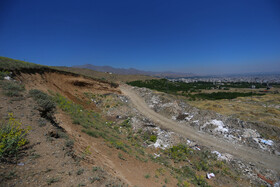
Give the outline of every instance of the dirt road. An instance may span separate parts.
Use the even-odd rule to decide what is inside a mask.
[[[209,147],[213,150],[216,150],[225,153],[231,154],[236,157],[246,161],[251,162],[257,165],[268,169],[272,169],[280,172],[280,158],[274,155],[256,150],[246,146],[242,145],[238,145],[210,135],[196,130],[191,127],[187,126],[183,126],[176,122],[161,115],[150,109],[143,99],[132,90],[130,86],[125,85],[121,85],[120,88],[123,94],[129,97],[134,105],[141,113],[161,127],[177,133],[182,135],[192,140],[196,141],[202,145]]]

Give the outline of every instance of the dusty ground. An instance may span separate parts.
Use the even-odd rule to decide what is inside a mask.
[[[126,86],[122,86],[121,89],[123,93],[129,97],[137,109],[146,116],[153,121],[159,124],[163,128],[170,129],[170,130],[183,135],[187,137],[192,140],[200,142],[200,144],[208,146],[213,148],[219,151],[229,153],[235,156],[243,159],[249,162],[253,162],[263,167],[275,170],[280,171],[280,157],[268,154],[240,145],[233,144],[225,141],[216,137],[210,136],[204,133],[200,133],[192,128],[186,126],[182,126],[175,122],[169,119],[164,117],[150,109],[143,99],[136,94],[130,87]]]
[[[87,108],[89,106],[92,110],[97,108],[93,105],[88,105],[85,101],[85,97],[84,93],[93,91],[98,94],[113,93],[120,93],[119,89],[113,87],[109,84],[100,82],[92,79],[86,78],[82,76],[74,76],[65,74],[57,73],[46,73],[48,72],[42,74],[38,73],[34,73],[30,74],[23,73],[16,76],[16,79],[22,82],[25,86],[27,90],[34,89],[43,90],[46,94],[50,91],[53,93],[59,93],[64,96],[76,103],[82,105]]]
[[[80,186],[85,185],[89,186],[121,185],[125,183],[114,175],[110,175],[107,171],[103,170],[103,165],[100,165],[93,160],[92,162],[87,161],[78,158],[74,159],[70,149],[66,146],[66,142],[74,137],[64,138],[68,135],[54,127],[49,122],[42,118],[41,118],[34,101],[26,96],[22,99],[18,100],[13,98],[4,97],[0,91],[0,119],[2,122],[6,118],[8,113],[13,113],[15,117],[21,121],[25,127],[30,126],[31,130],[27,138],[30,142],[27,149],[22,152],[22,156],[15,164],[1,163],[0,170],[1,175],[0,180],[1,186],[60,186]],[[52,132],[60,136],[56,138],[49,134]],[[93,172],[93,167],[97,167],[99,169]],[[81,154],[78,149],[75,154]]]
[[[76,103],[82,105],[86,108],[101,111],[97,108],[95,103],[87,103],[84,92],[97,94],[120,93],[118,89],[110,87],[110,85],[81,77],[74,77],[67,75],[62,75],[55,73],[46,73],[44,74],[22,74],[15,78],[25,84],[26,90],[22,99],[9,98],[5,96],[1,95],[1,120],[4,119],[8,112],[13,112],[17,118],[21,120],[24,124],[31,126],[32,130],[28,136],[31,145],[35,145],[32,149],[28,149],[16,164],[7,164],[1,165],[1,184],[5,186],[46,186],[50,185],[57,186],[127,186],[161,186],[166,183],[163,181],[168,178],[168,185],[175,186],[178,181],[168,173],[155,179],[154,174],[161,165],[153,162],[144,162],[137,159],[132,155],[121,152],[124,159],[120,159],[119,155],[120,151],[113,147],[109,147],[107,143],[101,138],[93,138],[81,132],[81,126],[73,125],[71,117],[58,109],[55,117],[59,124],[65,131],[58,134],[65,134],[58,138],[51,137],[49,132],[58,132],[58,130],[45,120],[41,118],[34,101],[27,94],[28,90],[37,89],[44,91],[44,92],[59,93]],[[73,140],[74,144],[73,149],[69,150],[66,145],[68,140]],[[40,126],[41,120],[44,120],[45,125]],[[150,177],[146,178],[147,174]],[[69,138],[62,138],[65,136]]]

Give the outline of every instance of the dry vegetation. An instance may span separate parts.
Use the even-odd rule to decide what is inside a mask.
[[[131,81],[140,80],[144,80],[155,79],[157,78],[149,76],[143,75],[127,75],[111,74],[103,72],[100,72],[88,69],[79,68],[61,67],[54,67],[57,69],[71,72],[80,74],[91,77],[103,80],[106,80],[110,82],[118,82],[116,83]]]
[[[207,100],[187,101],[192,105],[201,109],[211,110],[219,113],[227,115],[231,115],[246,121],[257,121],[280,127],[280,99],[279,88],[272,88],[271,91],[262,96],[242,97],[230,100],[214,100],[216,101]],[[237,89],[240,91],[243,89]]]

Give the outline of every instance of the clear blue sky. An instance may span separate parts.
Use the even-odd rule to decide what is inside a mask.
[[[142,0],[102,0],[98,1],[90,0],[73,1],[69,0],[0,0],[0,55],[46,65],[69,66],[90,63],[96,65],[110,65],[116,67],[134,68],[157,71],[167,70],[198,73],[204,74],[209,73],[219,73],[265,72],[280,71],[280,0],[201,0],[183,1],[172,0],[168,1],[162,0],[155,1],[151,0],[146,1]]]

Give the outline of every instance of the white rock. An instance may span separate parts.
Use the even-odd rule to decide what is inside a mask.
[[[9,76],[5,76],[4,79],[7,80],[11,80],[11,77]]]

